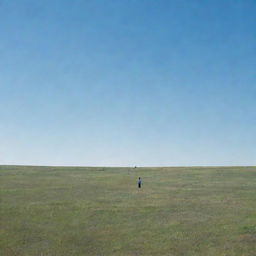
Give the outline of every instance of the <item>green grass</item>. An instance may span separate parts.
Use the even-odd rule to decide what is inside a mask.
[[[14,255],[53,256],[105,255],[116,256],[137,255],[218,256],[251,256],[256,255],[256,167],[176,168],[100,168],[54,167],[0,166],[1,181],[1,249],[0,254],[4,256]],[[142,190],[138,191],[136,181],[140,175],[143,181]]]

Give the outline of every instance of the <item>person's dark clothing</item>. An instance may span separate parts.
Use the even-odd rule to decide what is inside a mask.
[[[139,177],[138,184],[138,188],[142,188],[141,187],[142,182],[140,178]]]

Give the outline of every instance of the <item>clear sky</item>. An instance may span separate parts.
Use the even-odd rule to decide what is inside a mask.
[[[68,1],[62,0],[47,1],[21,0],[0,0],[0,164],[72,165],[95,166],[125,166],[228,165],[256,165],[256,0],[197,0],[193,1],[181,0],[101,0]]]

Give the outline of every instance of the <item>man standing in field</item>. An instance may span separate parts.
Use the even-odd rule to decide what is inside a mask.
[[[138,181],[138,188],[141,188],[142,181],[140,176],[139,178]]]

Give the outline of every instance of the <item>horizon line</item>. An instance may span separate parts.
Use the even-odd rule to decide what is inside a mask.
[[[163,166],[140,166],[136,165],[130,166],[96,166],[92,165],[94,166],[75,165],[46,165],[22,164],[0,164],[0,166],[9,166],[34,167],[68,167],[87,168],[136,168],[134,167],[139,168],[186,168],[190,167],[195,168],[204,168],[209,167],[207,168],[226,167],[256,167],[256,164],[255,166],[253,165],[183,165]]]

